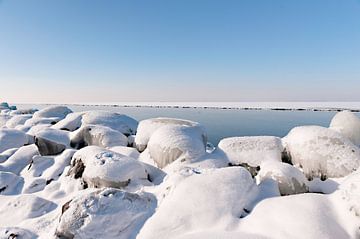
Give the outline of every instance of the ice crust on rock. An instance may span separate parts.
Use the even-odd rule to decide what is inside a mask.
[[[68,174],[77,178],[81,177],[88,186],[97,188],[106,187],[124,188],[131,182],[135,182],[143,180],[147,180],[148,175],[145,168],[144,164],[139,161],[121,154],[96,146],[87,146],[74,154],[71,164],[72,166]]]
[[[171,125],[176,125],[189,126],[199,128],[200,132],[201,130],[204,138],[204,141],[207,141],[207,135],[205,130],[204,127],[199,124],[199,123],[187,120],[172,118],[166,118],[160,117],[162,118],[153,118],[140,121],[139,124],[136,136],[135,137],[135,143],[136,147],[140,152],[144,151],[153,133],[158,129],[164,126]]]
[[[120,238],[127,239],[134,238],[146,219],[154,212],[156,205],[156,201],[155,197],[147,193],[131,193],[116,189],[105,188],[91,192],[75,198],[64,205],[59,224],[56,230],[56,235],[61,238]]]
[[[128,141],[126,136],[118,131],[117,131],[105,126],[91,125],[86,125],[77,130],[72,134],[71,139],[70,146],[77,149],[83,148],[84,146],[88,146],[93,145],[102,147],[107,148],[117,146],[128,146]]]
[[[283,195],[290,195],[294,194],[305,193],[309,191],[308,182],[305,176],[300,170],[295,167],[287,163],[277,162],[268,161],[261,164],[261,168],[259,172],[259,178],[261,182],[268,179],[274,180],[278,185],[280,194]]]
[[[290,157],[293,164],[301,169],[308,178],[318,177],[323,178],[334,177],[336,178],[345,176],[356,170],[360,165],[360,149],[349,140],[339,133],[327,128],[319,126],[300,126],[292,129],[287,136],[282,139],[286,145],[286,150]]]
[[[282,153],[284,149],[280,138],[272,136],[251,136],[247,137],[232,137],[223,139],[219,142],[218,147],[219,152],[223,152],[228,159],[231,164],[236,165],[248,165],[251,167],[255,167],[260,166],[262,162],[270,161],[274,161],[281,162]]]
[[[330,125],[330,129],[332,129],[340,133],[352,141],[355,145],[360,146],[360,118],[358,117],[353,113],[349,111],[343,111],[336,114],[331,121]]]
[[[167,165],[176,160],[179,159],[187,161],[191,160],[196,159],[202,156],[206,153],[206,140],[203,135],[203,132],[200,128],[196,127],[180,125],[169,125],[161,127],[153,133],[148,144],[149,153],[151,157],[156,163],[158,167],[163,168]]]
[[[45,156],[48,155],[55,155],[59,154],[65,150],[66,148],[70,146],[70,136],[68,132],[66,131],[53,129],[51,128],[47,128],[35,133],[35,143],[39,150],[40,154]]]
[[[17,148],[23,146],[28,143],[28,138],[24,132],[18,130],[12,129],[10,129],[0,128],[0,153],[4,152],[6,150],[13,148]]]

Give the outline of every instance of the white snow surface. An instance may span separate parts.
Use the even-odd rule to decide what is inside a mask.
[[[352,141],[355,145],[360,146],[360,118],[358,117],[353,113],[349,111],[343,111],[336,114],[331,121],[330,125],[330,129],[332,129],[340,133]]]

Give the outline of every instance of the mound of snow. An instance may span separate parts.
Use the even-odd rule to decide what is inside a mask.
[[[155,197],[147,193],[130,193],[122,190],[105,188],[107,189],[98,190],[75,198],[63,206],[63,214],[61,215],[59,224],[56,230],[56,236],[63,238],[134,238],[146,219],[153,213],[156,206],[156,202]]]
[[[45,179],[47,181],[45,182],[50,182],[59,178],[63,172],[65,168],[65,167],[69,166],[72,158],[76,151],[72,149],[66,149],[64,152],[54,158],[54,164],[50,167],[46,169],[45,170],[42,174],[41,177]]]
[[[286,137],[282,138],[286,145],[286,150],[290,157],[292,162],[295,166],[300,167],[308,178],[318,177],[322,178],[333,177],[342,177],[347,175],[359,168],[360,164],[360,149],[353,144],[350,140],[341,135],[341,134],[330,129],[318,126],[302,126],[293,128]]]
[[[24,194],[22,195],[14,196],[5,198],[1,200],[0,207],[0,218],[6,218],[6,220],[1,220],[1,226],[16,226],[20,223],[27,219],[39,217],[55,209],[56,208],[56,204],[43,198],[30,194]]]
[[[279,189],[280,195],[290,195],[294,194],[305,193],[309,191],[309,189],[307,185],[308,181],[304,175],[300,170],[293,166],[286,163],[278,162],[274,162],[268,161],[261,164],[261,168],[258,175],[259,175],[260,181],[265,181],[263,180],[271,179],[277,182]]]
[[[128,142],[127,137],[123,134],[117,131],[105,126],[93,125],[87,125],[83,126],[72,134],[70,146],[77,149],[83,148],[85,146],[93,145],[105,148],[117,146],[127,146]]]
[[[344,111],[336,114],[331,121],[330,125],[330,129],[332,129],[340,133],[349,139],[356,145],[360,146],[360,118],[359,118],[353,113],[349,111]]]
[[[4,129],[0,129],[0,153],[1,153],[8,149],[21,147],[22,146],[28,143],[28,138],[24,132],[18,130],[12,129],[8,129],[2,128]]]
[[[13,195],[18,194],[20,193],[24,183],[24,179],[10,172],[6,172],[0,171],[0,195]]]
[[[359,169],[348,176],[345,180],[340,186],[340,190],[342,197],[342,199],[346,201],[349,210],[353,212],[358,217],[360,222],[360,173]]]
[[[83,124],[92,125],[100,125],[108,127],[118,131],[124,134],[124,135],[128,135],[135,134],[137,129],[138,123],[136,120],[126,115],[112,112],[102,111],[88,111],[83,114],[82,118],[82,122]]]
[[[4,127],[6,125],[7,121],[11,119],[13,117],[6,114],[7,115],[4,115],[0,114],[0,128]]]
[[[199,123],[187,120],[172,118],[150,118],[152,119],[148,119],[140,121],[135,139],[135,143],[136,147],[140,152],[144,151],[153,133],[158,129],[164,126],[169,125],[179,125],[197,127],[202,131],[204,139],[204,141],[207,141],[207,135],[205,131],[205,130]]]
[[[288,238],[301,239],[305,238],[309,239],[328,238],[355,238],[350,236],[354,232],[348,232],[345,227],[343,222],[338,218],[338,212],[334,210],[334,206],[328,196],[319,194],[302,194],[271,198],[263,200],[255,206],[254,210],[240,222],[239,230],[244,232],[257,234],[269,238]]]
[[[52,128],[61,130],[74,131],[81,127],[82,121],[82,115],[85,113],[81,112],[76,112],[68,114],[64,119],[63,119],[54,125],[53,124]]]
[[[234,137],[222,139],[219,143],[218,146],[219,151],[224,153],[228,159],[231,164],[236,165],[248,165],[251,167],[255,167],[260,166],[262,162],[270,161],[281,162],[282,153],[284,149],[280,138],[271,136],[251,136],[249,137]]]
[[[70,113],[72,113],[72,110],[65,106],[50,106],[35,112],[33,115],[34,118],[56,118],[63,119]]]
[[[239,167],[229,167],[231,168],[213,169],[200,171],[190,171],[188,176],[168,188],[169,193],[162,201],[158,207],[155,214],[147,221],[139,233],[138,238],[173,238],[180,235],[210,228],[215,229],[224,229],[229,226],[239,222],[240,218],[244,215],[247,207],[257,195],[257,187],[249,172],[243,168]]]
[[[122,188],[127,186],[132,181],[147,180],[148,176],[144,164],[139,161],[112,151],[95,146],[88,146],[75,153],[71,162],[72,166],[69,172],[69,175],[74,175],[75,179],[81,177],[88,186],[97,188],[104,187],[109,187]]]
[[[33,117],[25,121],[24,126],[32,127],[35,126],[39,125],[43,125],[47,127],[51,125],[53,125],[57,123],[60,119],[61,118],[52,117],[54,118],[35,118]]]
[[[31,116],[33,115],[27,115],[23,114],[25,115],[16,115],[14,116],[6,122],[6,127],[9,128],[14,128],[19,125],[24,125],[27,120],[33,117]]]
[[[68,132],[66,131],[53,129],[51,128],[45,128],[35,134],[35,143],[39,150],[40,154],[44,156],[47,155],[55,155],[59,154],[65,150],[70,144],[70,137]]]
[[[38,150],[36,146],[32,144],[32,145],[25,146],[21,147],[11,156],[5,162],[0,165],[0,170],[3,171],[11,172],[15,174],[19,175],[22,170],[31,163],[33,156],[37,155],[39,154]]]
[[[10,115],[14,115],[12,116],[19,115],[24,115],[22,114],[26,115],[28,114],[32,115],[37,111],[39,110],[35,109],[18,109],[16,110],[12,110],[10,113]]]
[[[0,163],[3,163],[4,162],[15,153],[18,149],[19,148],[13,148],[6,150],[1,153],[0,154]]]
[[[197,127],[178,125],[168,125],[162,127],[155,131],[150,140],[148,144],[149,153],[151,157],[156,163],[158,167],[162,168],[174,161],[180,158],[183,160],[188,161],[198,158],[202,156],[206,153],[206,142],[203,136],[203,132]]]
[[[137,159],[140,157],[140,154],[135,148],[122,146],[116,146],[109,148],[110,150],[118,153],[132,158]]]
[[[0,227],[0,238],[3,239],[34,239],[38,237],[37,235],[30,231],[22,228],[16,227],[6,227],[4,228]]]

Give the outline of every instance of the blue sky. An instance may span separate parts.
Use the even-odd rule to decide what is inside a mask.
[[[0,99],[12,102],[55,102],[59,103],[80,102],[161,101],[360,101],[360,0],[354,0],[232,0],[151,0],[112,1],[76,0],[49,1],[45,0],[1,0],[0,5]]]

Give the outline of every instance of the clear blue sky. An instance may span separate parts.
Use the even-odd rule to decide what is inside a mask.
[[[59,1],[39,0],[0,0],[0,99],[12,102],[109,102],[132,101],[360,101],[360,0],[216,0],[137,0],[121,1],[63,0]]]

